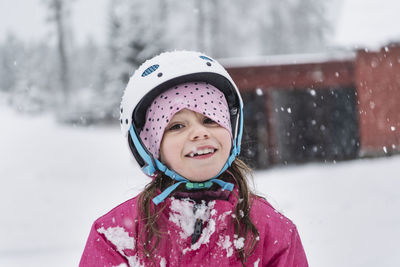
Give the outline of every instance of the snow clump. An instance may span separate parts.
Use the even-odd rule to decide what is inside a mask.
[[[124,228],[120,227],[110,227],[106,229],[103,228],[105,227],[102,227],[96,230],[100,233],[104,234],[107,239],[116,246],[117,250],[122,252],[125,249],[132,249],[132,251],[135,247],[135,240],[134,238],[129,236],[128,232],[126,232]]]

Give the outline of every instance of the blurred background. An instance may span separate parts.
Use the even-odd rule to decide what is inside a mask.
[[[124,87],[136,68],[147,59],[163,51],[180,49],[201,51],[219,60],[227,69],[239,87],[245,104],[245,127],[242,157],[254,170],[255,190],[297,224],[311,266],[400,266],[397,244],[400,234],[399,194],[400,106],[400,2],[393,0],[271,0],[237,1],[219,0],[160,0],[148,1],[126,0],[0,0],[0,120],[2,124],[0,135],[0,266],[77,266],[92,222],[119,203],[136,195],[148,181],[136,166],[119,131],[119,105]]]

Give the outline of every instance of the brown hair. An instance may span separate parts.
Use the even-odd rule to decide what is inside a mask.
[[[245,241],[243,247],[235,250],[243,265],[249,256],[255,250],[258,240],[259,233],[256,227],[251,220],[250,215],[250,210],[251,202],[256,195],[251,190],[248,184],[248,177],[252,178],[251,169],[242,161],[236,158],[228,169],[236,185],[238,189],[238,199],[231,222],[234,226],[234,232],[237,237],[243,237]],[[142,230],[138,235],[138,247],[141,252],[152,260],[155,265],[152,255],[160,242],[161,237],[163,233],[159,231],[158,222],[159,217],[165,206],[162,202],[156,207],[151,200],[157,195],[158,189],[162,190],[177,182],[164,174],[160,173],[153,181],[146,185],[144,190],[139,196],[137,208],[138,210],[138,218],[137,223],[143,224]],[[184,183],[175,190],[185,190]],[[223,179],[223,174],[218,178]]]

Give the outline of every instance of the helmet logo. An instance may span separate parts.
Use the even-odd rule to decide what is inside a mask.
[[[205,56],[200,56],[201,59],[213,62],[214,61],[210,58]]]
[[[157,64],[155,65],[153,65],[149,67],[143,72],[141,76],[143,77],[147,76],[152,73],[156,70],[158,69],[159,65]]]

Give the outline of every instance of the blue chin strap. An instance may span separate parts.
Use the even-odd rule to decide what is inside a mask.
[[[156,206],[157,205],[162,202],[180,185],[184,183],[186,184],[186,188],[190,190],[194,189],[198,189],[209,188],[215,183],[221,186],[222,190],[227,190],[232,191],[234,187],[233,183],[226,182],[217,178],[230,166],[236,157],[240,152],[240,142],[242,137],[243,121],[242,110],[241,110],[238,135],[233,142],[233,146],[232,151],[227,161],[223,167],[217,175],[210,179],[204,182],[196,183],[189,180],[183,177],[174,171],[170,169],[160,161],[150,156],[144,148],[141,143],[132,125],[129,130],[131,138],[138,152],[146,164],[142,169],[148,176],[153,176],[157,170],[158,170],[164,173],[169,177],[179,182],[172,185],[167,188],[160,194],[152,200]]]

